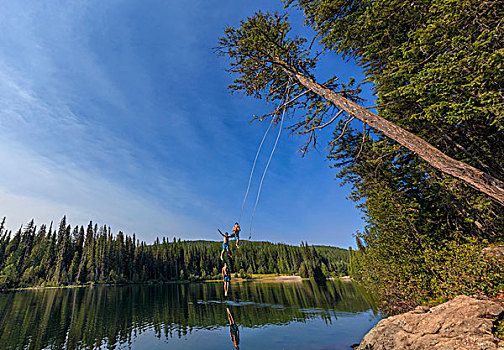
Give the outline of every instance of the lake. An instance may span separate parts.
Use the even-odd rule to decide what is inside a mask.
[[[0,349],[223,349],[350,349],[350,345],[360,342],[365,333],[375,325],[380,318],[372,299],[367,293],[352,283],[332,280],[320,285],[313,281],[291,282],[232,282],[229,296],[224,298],[222,283],[181,283],[149,285],[101,286],[82,288],[40,289],[0,293]]]

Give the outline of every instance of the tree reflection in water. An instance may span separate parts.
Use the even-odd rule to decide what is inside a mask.
[[[321,286],[311,280],[301,283],[263,283],[257,282],[235,283],[230,296],[226,300],[220,283],[205,283],[111,286],[80,288],[32,290],[4,293],[0,294],[0,349],[41,349],[45,348],[90,349],[106,346],[110,350],[119,346],[131,344],[137,336],[149,330],[159,338],[168,339],[185,336],[199,329],[213,329],[229,326],[229,313],[222,311],[227,307],[239,315],[240,328],[255,328],[273,324],[280,325],[321,317],[326,323],[331,323],[342,313],[357,313],[372,309],[376,316],[376,308],[372,298],[354,284],[331,280]]]

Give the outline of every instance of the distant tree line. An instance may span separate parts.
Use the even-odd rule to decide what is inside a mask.
[[[56,230],[46,225],[36,226],[33,220],[15,233],[5,229],[5,217],[0,224],[0,288],[11,288],[27,286],[58,285],[77,283],[140,283],[156,281],[210,279],[220,278],[221,263],[219,253],[222,246],[220,242],[200,241],[184,241],[174,238],[170,243],[165,236],[150,245],[120,231],[114,236],[109,227],[90,223],[86,226],[71,227],[64,216]],[[245,242],[237,249],[231,244],[233,259],[227,259],[233,274],[245,278],[254,273],[263,274],[269,273],[292,274],[321,279],[328,275],[346,275],[349,261],[348,251],[336,247],[318,246],[310,246],[303,242],[300,247],[266,242]]]

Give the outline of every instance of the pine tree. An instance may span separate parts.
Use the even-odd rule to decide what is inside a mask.
[[[354,80],[342,85],[335,76],[321,84],[315,80],[314,71],[319,55],[314,52],[310,57],[310,47],[306,46],[308,39],[300,37],[289,37],[291,27],[285,16],[259,12],[241,22],[239,28],[226,28],[224,36],[219,39],[218,53],[230,57],[230,71],[238,76],[229,88],[234,92],[239,92],[278,103],[278,109],[258,118],[268,117],[279,119],[286,110],[288,115],[300,117],[298,122],[291,125],[290,130],[309,135],[307,143],[303,148],[304,153],[316,138],[316,131],[332,124],[345,114],[347,119],[339,119],[345,124],[356,118],[379,133],[386,136],[412,152],[437,170],[461,180],[504,205],[504,183],[501,171],[497,173],[478,164],[479,168],[461,160],[457,160],[425,140],[423,129],[413,134],[391,118],[387,119],[357,104],[361,100],[358,96],[360,89],[353,88]],[[315,14],[309,20],[319,32],[323,41],[330,42],[334,40],[338,51],[361,52],[366,68],[375,64],[366,55],[378,55],[384,47],[376,51],[377,43],[389,45],[389,41],[374,40],[362,49],[359,42],[341,46],[337,41],[360,35],[362,31],[360,27],[352,27],[345,32],[338,34],[339,26],[333,27],[331,22],[352,21],[352,16],[357,16],[365,23],[369,22],[367,7],[380,3],[351,1],[363,12],[353,13],[354,7],[326,1],[299,1],[300,6],[310,11],[314,7]],[[490,84],[490,90],[485,91],[492,99],[477,99],[483,106],[473,106],[463,101],[455,109],[459,114],[464,113],[466,108],[483,109],[491,112],[492,121],[500,124],[501,120],[492,103],[502,104],[502,81],[498,80]],[[389,37],[389,27],[399,27],[395,21],[386,26],[371,26],[368,37]],[[487,25],[478,28],[492,44],[487,47],[489,56],[495,52],[496,38],[502,38],[502,32],[490,34],[486,32]],[[385,94],[387,104],[402,104],[400,111],[409,111],[401,101],[402,91],[394,91],[395,99]],[[433,22],[439,25],[448,14],[439,11],[432,15],[429,8],[422,10],[419,6],[418,11],[424,10],[435,18]],[[490,67],[483,65],[484,56],[473,58],[481,69],[498,72],[498,63]],[[418,54],[426,49],[436,54],[438,47],[433,39],[426,48],[416,48]],[[384,57],[383,62],[378,62],[378,68],[371,77],[375,78],[383,72],[382,67],[390,58]],[[450,96],[455,95],[456,100],[469,101],[466,93],[461,94],[454,90]],[[329,16],[326,22],[318,23],[319,15],[327,12],[333,13],[334,17]],[[495,10],[488,23],[498,27],[499,19]],[[402,70],[414,69],[417,63],[403,62]],[[397,66],[392,65],[390,75],[391,81],[397,74]],[[443,115],[442,103],[438,105],[433,100],[434,110],[442,110],[439,114]],[[501,132],[494,128],[493,135],[502,140]],[[463,26],[467,23],[463,20],[450,29],[458,31],[457,25]],[[410,6],[404,0],[397,10]],[[436,78],[436,64],[431,73],[431,79]],[[400,52],[398,60],[412,52]],[[451,135],[436,134],[449,141]],[[470,51],[476,43],[470,41],[467,46]],[[461,123],[466,119],[457,115],[456,120]],[[388,18],[384,14],[379,23],[386,22]],[[445,85],[431,95],[442,93]],[[448,75],[452,66],[443,67]],[[331,39],[335,35],[341,35],[343,39]],[[420,64],[429,57],[420,57]],[[377,13],[389,13],[378,8]],[[304,115],[294,113],[303,109]],[[405,80],[400,83],[409,84],[411,80]],[[466,88],[474,88],[469,81]],[[418,40],[424,39],[420,32]],[[479,41],[477,35],[471,40]],[[477,16],[477,10],[470,15]],[[406,35],[405,40],[410,41],[410,37]],[[446,45],[450,45],[450,40],[446,40]],[[412,114],[408,119],[416,119]],[[328,30],[319,30],[325,26]],[[477,89],[473,94],[480,94]],[[450,5],[446,11],[450,13]],[[422,99],[426,96],[416,96]]]

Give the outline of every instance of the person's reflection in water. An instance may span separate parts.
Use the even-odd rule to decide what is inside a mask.
[[[222,273],[224,285],[225,298],[226,296],[227,298],[231,276],[230,270],[227,264],[228,263],[224,263],[224,267],[222,269]]]
[[[230,324],[229,329],[230,333],[231,341],[237,350],[239,349],[239,329],[235,322],[232,314],[228,307],[227,309],[226,307],[228,319]]]

